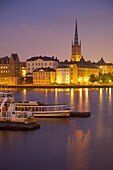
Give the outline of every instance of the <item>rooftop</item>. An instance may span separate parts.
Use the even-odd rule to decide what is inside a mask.
[[[31,59],[27,59],[27,61],[34,61],[40,59],[46,61],[55,61],[59,62],[59,61],[56,56],[56,59],[54,56],[50,57],[44,56],[45,57],[40,56],[36,56],[34,57],[29,58]]]

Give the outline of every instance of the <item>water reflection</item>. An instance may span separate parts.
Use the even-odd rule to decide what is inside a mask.
[[[44,103],[47,103],[48,97],[48,89],[45,89],[44,93],[45,91],[45,99]]]
[[[80,129],[76,130],[75,130],[72,135],[68,140],[68,165],[70,170],[76,170],[74,169],[81,170],[87,170],[88,168],[88,161],[89,155],[87,151],[89,146],[90,136],[90,132],[89,130],[85,131]]]
[[[89,96],[88,92],[89,92],[88,88],[86,88],[85,91],[85,111],[89,111]]]
[[[88,88],[82,89],[81,87],[79,90],[79,110],[77,111],[89,111],[89,92]]]
[[[56,87],[55,89],[55,104],[59,103],[58,102],[58,91]]]
[[[99,95],[100,102],[101,107],[102,106],[103,94],[103,88],[100,88],[99,93],[100,91],[100,97]]]
[[[79,111],[82,111],[83,103],[82,101],[83,97],[82,88],[80,88],[79,91]]]
[[[111,109],[112,101],[112,92],[111,88],[109,88],[108,93],[108,97],[110,109]]]
[[[25,101],[27,100],[26,93],[26,89],[24,88],[23,90],[22,88],[23,96],[22,100]]]
[[[72,87],[70,90],[70,102],[72,103],[70,103],[72,110],[74,107],[74,89]]]
[[[9,165],[18,169],[26,165],[26,170],[36,169],[37,166],[39,169],[68,170],[91,170],[104,169],[109,170],[113,169],[113,163],[112,159],[113,155],[113,116],[113,106],[112,102],[113,94],[113,88],[103,89],[104,88],[96,89],[70,89],[55,89],[14,89],[13,91],[16,99],[23,100],[37,100],[42,102],[53,103],[67,103],[74,108],[74,107],[79,111],[86,111],[90,109],[92,116],[89,118],[83,118],[53,119],[37,119],[41,123],[41,127],[39,130],[27,132],[10,132],[12,131],[4,132],[0,131],[0,150],[1,158],[0,156],[1,163],[0,168],[6,166],[6,169],[8,169]],[[52,162],[54,165],[51,169]]]

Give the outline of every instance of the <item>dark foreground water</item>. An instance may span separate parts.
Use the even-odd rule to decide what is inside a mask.
[[[75,89],[12,89],[15,97],[15,101],[24,100],[33,100],[42,102],[47,103],[68,103],[71,108],[77,111],[91,111],[92,115],[90,118],[63,118],[46,119],[40,118],[39,121],[41,124],[41,128],[33,131],[0,131],[0,170],[113,170],[113,103],[113,89],[109,88],[103,89]]]

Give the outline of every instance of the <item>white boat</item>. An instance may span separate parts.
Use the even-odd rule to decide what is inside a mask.
[[[69,107],[65,104],[56,104],[46,105],[42,103],[33,101],[28,101],[30,102],[17,102],[15,103],[16,107],[16,110],[19,111],[27,111],[32,112],[34,117],[69,117],[71,112],[72,112],[72,110],[68,108]]]
[[[31,112],[23,111],[16,111],[15,108],[14,98],[12,94],[12,92],[6,91],[2,92],[0,92],[0,129],[5,129],[5,130],[9,128],[10,129],[16,129],[14,130],[22,129],[26,130],[27,129],[31,129],[39,127],[39,125],[35,123],[37,122],[36,118],[35,120]],[[25,125],[26,124],[28,125]]]

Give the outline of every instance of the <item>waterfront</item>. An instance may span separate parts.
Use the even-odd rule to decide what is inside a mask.
[[[67,103],[73,109],[77,111],[90,111],[93,115],[89,118],[82,118],[44,119],[38,119],[41,124],[41,128],[37,130],[33,131],[26,132],[0,131],[0,170],[14,169],[18,170],[22,169],[33,170],[37,169],[42,170],[113,170],[113,163],[112,159],[113,155],[113,104],[113,88],[102,88],[96,89],[80,88],[76,89],[72,88],[68,89],[35,89],[18,89],[14,89],[10,89],[14,92],[15,101],[31,100],[43,102],[47,104]]]

